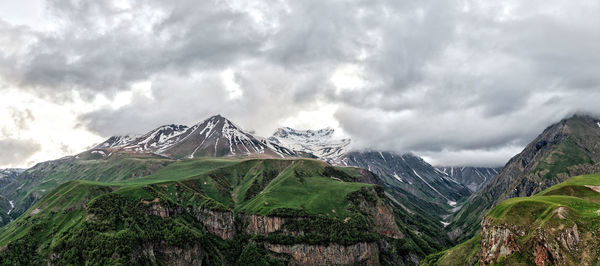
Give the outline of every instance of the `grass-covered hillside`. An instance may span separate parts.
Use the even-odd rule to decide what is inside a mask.
[[[544,262],[547,264],[574,265],[578,264],[595,265],[599,263],[600,251],[600,181],[600,175],[585,175],[571,178],[560,184],[551,187],[533,196],[513,198],[504,201],[489,212],[484,219],[482,232],[471,239],[453,248],[430,256],[424,261],[424,265],[458,265],[471,264],[479,262],[518,265],[527,265]]]
[[[356,168],[338,168],[316,160],[283,160],[265,159],[229,160],[212,158],[181,161],[167,161],[157,170],[148,175],[135,178],[105,177],[112,182],[85,180],[68,181],[51,190],[14,221],[0,229],[0,264],[45,264],[49,262],[60,265],[105,264],[185,264],[202,262],[209,265],[236,264],[252,265],[281,264],[296,260],[294,255],[298,248],[308,253],[331,254],[326,256],[302,256],[317,261],[351,263],[411,263],[417,257],[442,248],[434,237],[419,235],[428,225],[405,213],[386,198],[381,188],[370,184],[354,182],[363,178],[364,170]],[[337,252],[345,256],[332,256]]]
[[[148,154],[120,154],[116,153],[106,157],[94,153],[86,152],[76,156],[72,156],[52,161],[40,163],[22,173],[10,183],[0,188],[0,196],[10,200],[15,204],[14,209],[11,213],[13,219],[19,216],[35,202],[45,194],[55,188],[59,185],[72,180],[86,180],[104,182],[121,181],[126,180],[135,179],[148,175],[176,161]],[[0,207],[0,211],[5,212],[5,214],[7,210]]]

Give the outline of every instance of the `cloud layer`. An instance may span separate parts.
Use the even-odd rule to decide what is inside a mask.
[[[89,103],[89,108],[72,113],[87,130],[101,136],[144,131],[165,123],[195,123],[212,114],[221,113],[245,127],[267,136],[281,124],[306,126],[324,124],[314,120],[335,121],[338,127],[354,139],[356,147],[420,153],[433,163],[448,165],[500,165],[547,126],[576,111],[600,112],[600,19],[600,4],[596,1],[496,1],[492,2],[427,0],[414,2],[345,0],[331,1],[193,1],[189,0],[77,1],[48,0],[44,3],[48,25],[41,27],[15,25],[9,21],[0,21],[0,88],[14,88],[53,103],[69,103],[76,99]],[[308,111],[321,115],[298,115]]]

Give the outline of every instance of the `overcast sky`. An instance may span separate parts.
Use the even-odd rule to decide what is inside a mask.
[[[194,124],[214,114],[221,114],[262,136],[269,136],[277,127],[288,126],[304,129],[330,126],[353,139],[355,147],[417,153],[435,165],[466,165],[501,166],[547,126],[576,111],[600,112],[600,1],[529,0],[515,1],[424,0],[420,1],[371,0],[357,1],[290,0],[240,1],[145,0],[133,1],[22,0],[0,2],[0,167],[21,167],[79,152],[111,135],[144,132],[166,123]]]

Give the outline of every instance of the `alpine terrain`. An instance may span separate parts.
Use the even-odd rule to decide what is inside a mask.
[[[221,116],[214,116],[191,127],[171,125],[163,126],[139,136],[115,136],[89,150],[76,155],[41,163],[20,173],[0,189],[0,195],[9,200],[10,206],[2,206],[7,214],[0,236],[0,263],[5,264],[227,264],[302,264],[306,265],[323,264],[416,264],[428,254],[444,249],[452,244],[437,220],[409,209],[403,199],[390,196],[385,183],[379,176],[363,168],[335,166],[321,160],[301,159],[318,157],[311,152],[289,148],[279,142],[258,137],[245,131]]]
[[[452,217],[452,222],[449,228],[451,232],[450,236],[455,239],[464,240],[469,238],[480,229],[481,222],[487,211],[504,200],[515,197],[531,196],[553,185],[558,184],[573,176],[600,172],[600,127],[599,120],[587,115],[576,114],[547,128],[520,153],[512,158],[496,176],[470,198],[468,202]]]
[[[461,167],[435,167],[440,171],[444,173],[449,175],[451,178],[464,185],[472,192],[476,192],[501,171],[501,167],[496,168],[484,167],[476,167],[465,166]]]

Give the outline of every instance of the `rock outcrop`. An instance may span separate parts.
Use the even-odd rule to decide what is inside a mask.
[[[264,216],[244,214],[239,214],[238,216],[244,228],[244,232],[248,234],[257,234],[264,235],[268,234],[273,233],[282,229],[286,219],[282,217],[272,216]]]
[[[135,254],[133,260],[137,260],[142,257],[151,261],[155,262],[159,261],[161,264],[168,265],[179,266],[198,265],[202,265],[206,252],[198,243],[193,243],[184,248],[167,245],[163,240],[162,242],[152,243],[147,243],[142,246],[139,251],[134,253]]]
[[[358,243],[353,245],[347,246],[336,244],[331,244],[327,246],[302,244],[292,245],[283,245],[266,243],[264,247],[273,252],[286,254],[292,257],[291,265],[357,265],[379,265],[379,253],[377,243]]]
[[[508,257],[516,252],[533,255],[534,261],[536,265],[571,265],[581,262],[583,252],[582,241],[577,224],[570,226],[566,226],[562,223],[556,227],[547,227],[543,226],[536,229],[504,224],[501,223],[497,224],[487,218],[482,221],[481,244],[479,252],[480,264],[487,265],[498,261],[499,259]],[[518,240],[523,238],[526,234],[533,236],[524,242]]]
[[[519,250],[516,242],[519,237],[524,235],[525,231],[516,226],[513,226],[501,224],[496,224],[492,221],[488,219],[484,219],[482,223],[481,240],[481,245],[479,253],[480,261],[483,264],[489,264],[496,261],[502,257],[507,257]]]
[[[220,237],[221,239],[226,240],[233,238],[235,234],[235,221],[233,212],[221,211],[217,211],[201,208],[195,208],[189,207],[186,209],[180,207],[172,208],[165,204],[160,203],[158,198],[152,201],[144,201],[143,203],[148,205],[147,212],[148,214],[157,216],[164,218],[177,214],[186,213],[190,214],[203,224],[206,229],[211,233]]]
[[[196,208],[193,212],[195,218],[202,223],[209,232],[216,235],[225,240],[233,238],[235,234],[235,225],[233,212],[228,212],[214,211],[200,208]]]

